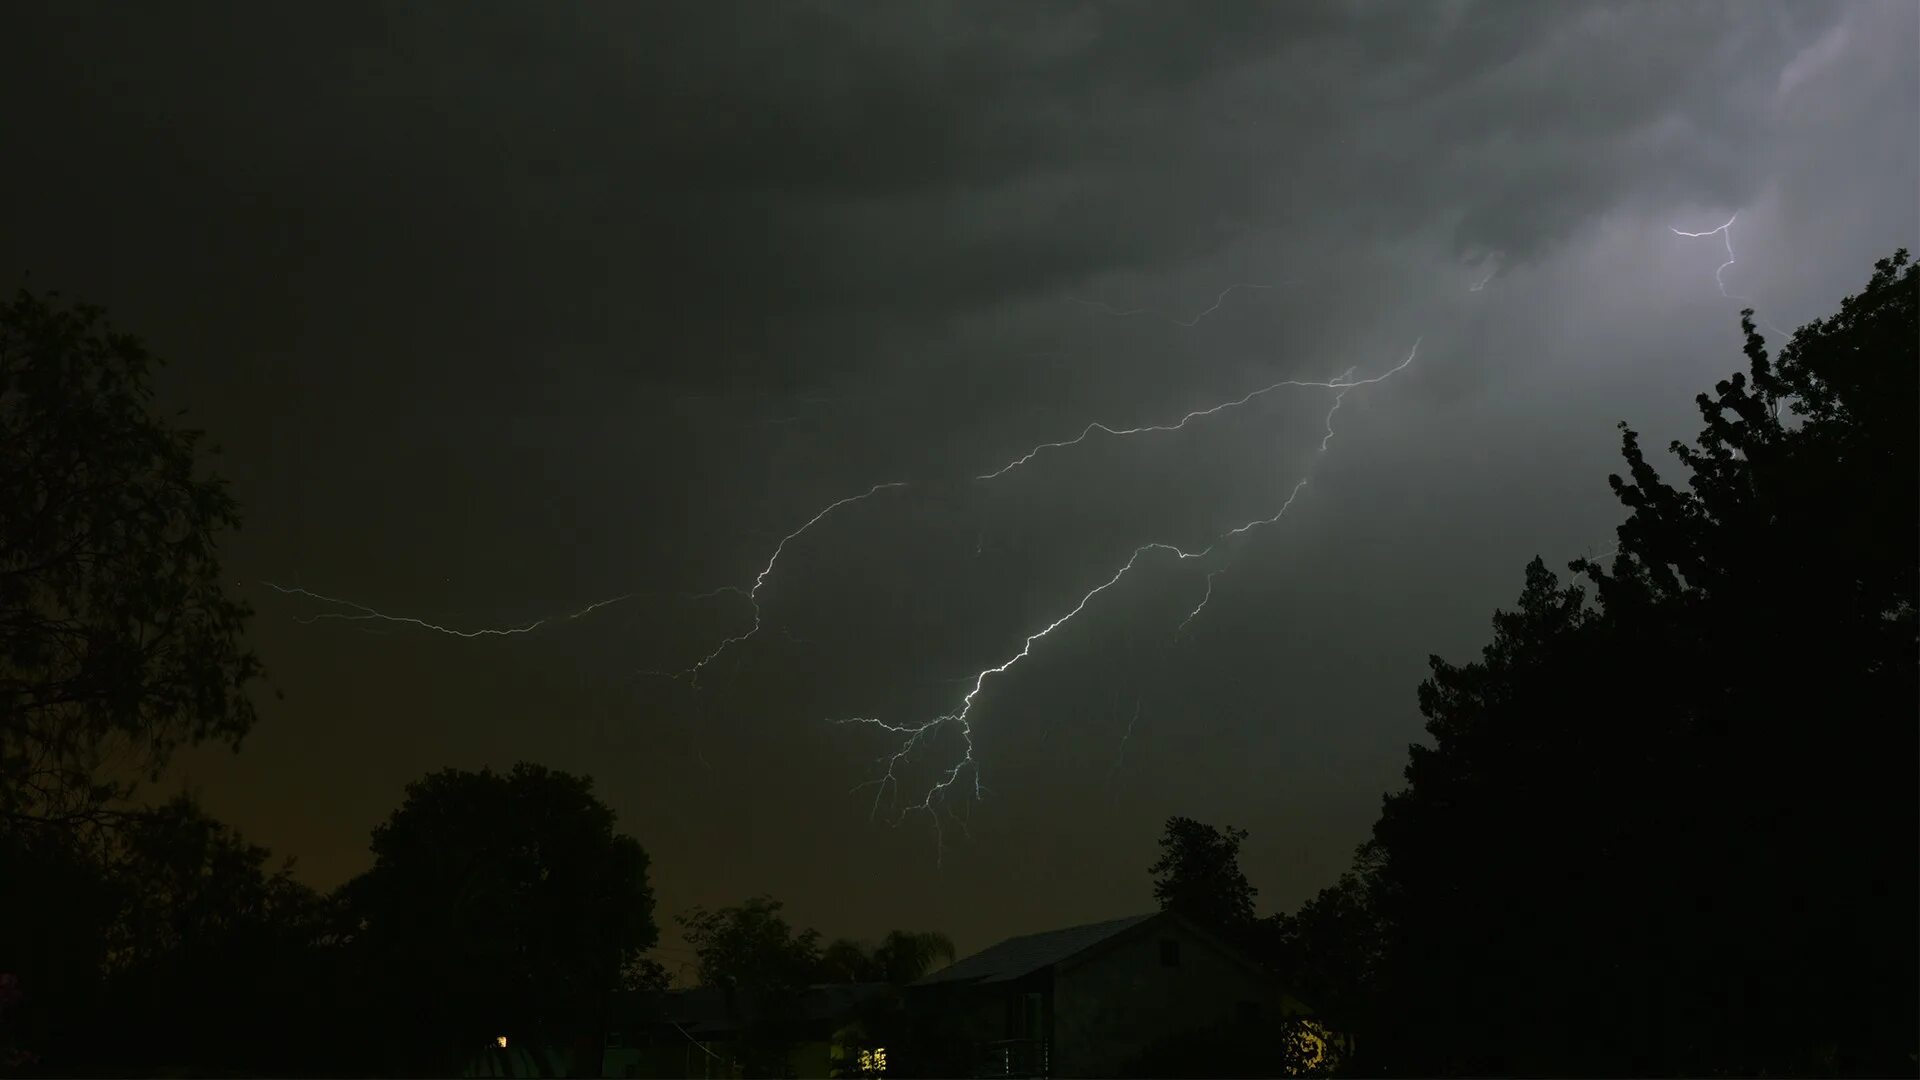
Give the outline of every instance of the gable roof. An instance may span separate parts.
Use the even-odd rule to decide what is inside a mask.
[[[913,985],[923,986],[957,982],[992,983],[1013,980],[1062,962],[1160,915],[1156,912],[1010,938],[922,978]]]

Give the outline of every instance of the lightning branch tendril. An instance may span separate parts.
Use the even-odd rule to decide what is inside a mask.
[[[1114,428],[1099,422],[1089,423],[1080,434],[1070,439],[1039,444],[992,472],[976,476],[975,480],[992,480],[1026,464],[1045,451],[1076,446],[1097,432],[1117,437],[1178,431],[1194,420],[1207,418],[1244,405],[1257,398],[1284,388],[1305,388],[1328,389],[1343,392],[1354,387],[1370,385],[1387,380],[1411,364],[1414,356],[1411,352],[1405,361],[1380,375],[1360,380],[1351,380],[1349,376],[1327,381],[1283,380],[1254,390],[1239,398],[1187,413],[1177,421],[1169,424],[1146,425],[1129,428]]]
[[[1736,264],[1736,258],[1731,240],[1731,229],[1737,218],[1737,210],[1723,225],[1711,230],[1695,232],[1684,231],[1670,226],[1670,230],[1677,236],[1685,238],[1702,238],[1719,234],[1722,238],[1728,258],[1716,268],[1714,276],[1719,290],[1724,298],[1749,304],[1756,303],[1752,298],[1729,292],[1724,277],[1724,271]],[[1791,337],[1761,316],[1760,323],[1783,340]]]
[[[762,629],[762,614],[757,595],[773,571],[787,544],[808,531],[840,507],[867,499],[882,491],[906,486],[904,481],[876,484],[864,492],[835,501],[820,510],[805,523],[782,538],[749,587],[724,586],[700,595],[706,598],[724,592],[736,593],[747,600],[753,612],[752,626],[743,633],[729,636],[689,668],[679,673],[674,677],[684,677],[697,686],[700,672],[729,649],[754,637]]]
[[[352,612],[326,612],[295,619],[304,625],[324,620],[336,620],[354,622],[381,622],[399,625],[409,625],[450,636],[466,639],[523,635],[553,623],[577,620],[601,608],[632,598],[636,593],[628,593],[595,602],[569,615],[543,618],[518,626],[462,630],[438,624],[416,617],[391,615],[353,601],[323,595],[304,588],[283,586],[267,581],[260,582],[282,594],[302,596],[326,603],[353,609]]]
[[[1243,289],[1274,289],[1298,283],[1290,280],[1277,283],[1237,283],[1222,290],[1211,305],[1188,320],[1178,319],[1157,308],[1147,307],[1122,310],[1100,301],[1071,298],[1072,302],[1098,310],[1113,317],[1122,318],[1144,315],[1154,315],[1166,320],[1171,324],[1185,328],[1192,328],[1209,315],[1219,310],[1231,293]]]
[[[1202,598],[1176,628],[1175,637],[1180,636],[1208,605],[1213,594],[1213,582],[1217,576],[1226,572],[1228,566],[1222,566],[1208,572],[1206,579],[1206,588]],[[1353,384],[1345,384],[1337,393],[1325,419],[1325,432],[1313,459],[1325,454],[1335,434],[1333,420],[1340,408],[1345,395]],[[1276,523],[1311,477],[1310,473],[1298,482],[1279,512],[1271,519],[1249,523],[1226,534],[1233,537],[1258,525]],[[1413,350],[1402,367],[1411,362],[1420,344],[1416,342]],[[1340,377],[1349,381],[1355,368],[1351,368]]]

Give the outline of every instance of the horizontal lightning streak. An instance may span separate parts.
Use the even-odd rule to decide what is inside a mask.
[[[521,626],[461,630],[414,617],[391,615],[352,601],[320,594],[304,588],[283,586],[267,581],[260,582],[283,594],[304,596],[312,599],[353,609],[358,613],[328,612],[297,619],[302,625],[324,620],[336,620],[357,622],[372,621],[414,626],[434,632],[466,639],[527,634],[547,624],[579,619],[603,607],[632,598],[636,593],[628,593],[595,602],[570,615],[538,619]]]
[[[1384,381],[1413,363],[1411,352],[1407,360],[1380,375],[1356,381],[1345,378],[1323,381],[1301,380],[1283,380],[1252,391],[1240,398],[1189,412],[1174,423],[1117,429],[1098,422],[1088,424],[1080,434],[1071,439],[1039,444],[993,472],[976,476],[976,480],[985,481],[997,478],[1029,462],[1046,450],[1067,448],[1077,445],[1098,432],[1117,437],[1178,431],[1194,420],[1206,418],[1247,404],[1256,398],[1284,388],[1314,388],[1341,391]]]

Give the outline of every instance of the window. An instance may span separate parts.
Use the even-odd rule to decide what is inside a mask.
[[[1162,967],[1176,967],[1180,965],[1180,941],[1170,938],[1163,938],[1160,942],[1160,958]]]
[[[1026,993],[1010,997],[1007,1002],[1006,1037],[1010,1039],[1036,1039],[1044,1036],[1044,1012],[1043,995],[1038,993]]]

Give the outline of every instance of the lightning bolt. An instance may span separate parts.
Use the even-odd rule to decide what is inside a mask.
[[[1231,293],[1243,289],[1273,289],[1298,283],[1292,280],[1276,283],[1236,283],[1221,291],[1210,306],[1187,320],[1178,319],[1157,308],[1147,307],[1122,310],[1102,302],[1069,297],[1072,302],[1096,309],[1117,318],[1122,318],[1140,315],[1155,315],[1183,328],[1192,328],[1209,315],[1217,311]]]
[[[1722,225],[1712,230],[1697,232],[1689,232],[1670,227],[1677,236],[1688,238],[1702,238],[1718,234],[1722,236],[1728,257],[1715,271],[1715,279],[1723,297],[1747,302],[1748,298],[1729,293],[1723,277],[1725,269],[1735,265],[1736,259],[1730,236],[1730,229],[1737,218],[1737,212]]]
[[[1136,706],[1131,717],[1119,742],[1114,760],[1108,772],[1107,781],[1110,788],[1114,778],[1123,763],[1126,746],[1130,740],[1140,715],[1141,709],[1140,699],[1136,697]]]
[[[1255,519],[1220,533],[1205,547],[1192,552],[1170,543],[1155,541],[1136,546],[1115,573],[1083,594],[1072,608],[1024,638],[1019,650],[1001,662],[977,671],[956,709],[919,723],[897,723],[874,717],[851,717],[836,722],[874,727],[900,739],[892,754],[880,759],[885,768],[878,778],[854,788],[855,792],[869,786],[876,788],[871,816],[876,818],[888,791],[899,792],[901,785],[899,770],[929,739],[951,726],[961,740],[961,754],[929,786],[917,802],[899,811],[895,825],[916,813],[927,813],[940,837],[941,808],[951,817],[951,794],[964,775],[971,778],[974,800],[982,797],[981,775],[975,752],[973,723],[975,706],[989,679],[1005,674],[1033,654],[1035,645],[1079,616],[1097,596],[1118,584],[1150,553],[1166,552],[1179,562],[1205,558],[1221,544],[1263,526],[1275,524],[1283,518],[1309,480],[1304,477],[1295,484],[1278,510],[1270,517]],[[1327,430],[1315,454],[1325,453],[1333,434],[1332,420],[1347,389],[1380,382],[1414,362],[1420,344],[1417,340],[1405,360],[1384,375],[1366,380],[1328,383],[1340,389],[1327,416]]]
[[[1733,266],[1737,261],[1731,239],[1731,228],[1737,218],[1737,210],[1723,225],[1710,230],[1695,232],[1684,231],[1670,226],[1671,231],[1677,236],[1685,238],[1702,238],[1717,235],[1721,235],[1728,258],[1716,268],[1715,275],[1716,284],[1724,298],[1750,304],[1755,303],[1751,298],[1729,292],[1724,279],[1724,271]],[[1783,340],[1791,337],[1761,316],[1760,323]]]
[[[1498,268],[1497,266],[1488,270],[1484,276],[1478,282],[1474,283],[1469,286],[1469,291],[1476,293],[1482,291],[1485,287],[1497,273]]]
[[[1187,631],[1187,627],[1205,611],[1209,601],[1213,601],[1213,578],[1228,572],[1226,567],[1220,567],[1206,574],[1206,593],[1175,629],[1172,634],[1177,638]],[[1346,399],[1346,392],[1355,385],[1342,382],[1340,391],[1332,397],[1332,408],[1327,410],[1327,434],[1322,434],[1319,449],[1312,453],[1316,460],[1320,455],[1327,454],[1327,447],[1332,445],[1332,418],[1340,409],[1340,402]],[[1286,504],[1281,507],[1281,513],[1286,513],[1286,505],[1291,505],[1295,498],[1308,482],[1309,472],[1307,477],[1303,477],[1298,484],[1294,484],[1294,492],[1286,497]],[[1413,355],[1421,350],[1421,342],[1413,342],[1413,352],[1410,351],[1401,367],[1413,362]],[[1340,379],[1353,379],[1355,368],[1349,367]],[[1237,532],[1241,532],[1256,525],[1271,525],[1271,523],[1261,523],[1255,522],[1238,528]],[[1279,521],[1282,515],[1273,515],[1273,521]],[[1229,532],[1232,537],[1235,532]]]
[[[1284,388],[1305,388],[1328,389],[1343,392],[1354,387],[1370,385],[1385,381],[1404,369],[1413,362],[1414,354],[1410,353],[1407,359],[1395,367],[1377,376],[1355,381],[1347,377],[1324,381],[1298,380],[1282,380],[1254,390],[1239,398],[1189,412],[1173,423],[1145,425],[1129,428],[1117,428],[1098,422],[1088,424],[1081,433],[1070,439],[1038,444],[994,471],[976,476],[976,480],[985,481],[995,479],[1031,461],[1045,451],[1076,446],[1098,432],[1115,437],[1179,431],[1193,421],[1206,418],[1243,406],[1257,398]]]
[[[725,586],[700,595],[709,596],[730,591],[744,597],[752,608],[753,616],[752,626],[744,632],[724,638],[716,647],[690,667],[673,677],[685,677],[696,686],[701,671],[729,649],[754,637],[762,629],[762,614],[757,595],[775,568],[786,546],[838,509],[849,504],[865,500],[882,491],[905,487],[905,482],[888,482],[874,485],[864,492],[843,498],[829,504],[780,540],[764,566],[756,575],[750,587]]]
[[[636,593],[628,593],[595,602],[569,615],[543,618],[518,626],[461,630],[414,617],[387,614],[353,601],[322,595],[304,588],[283,586],[267,581],[260,582],[283,594],[302,596],[337,606],[352,608],[353,612],[326,612],[295,620],[303,624],[310,624],[323,620],[337,620],[357,622],[379,622],[413,626],[442,634],[465,639],[512,636],[530,633],[548,624],[579,619],[601,608],[632,598]]]
[[[1226,570],[1222,567],[1208,572],[1205,579],[1205,591],[1201,600],[1183,620],[1176,629],[1175,636],[1177,637],[1184,633],[1189,624],[1201,613],[1211,600],[1214,579]]]

